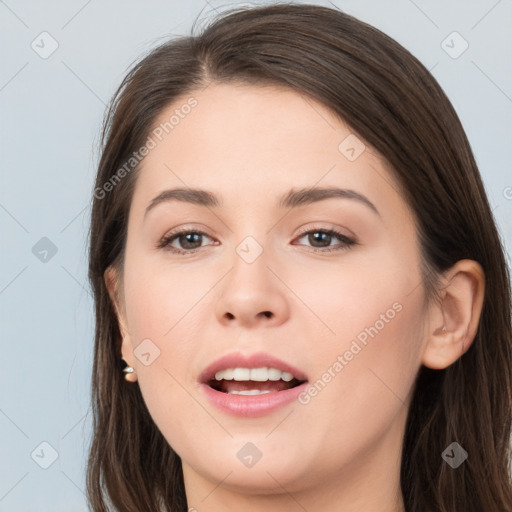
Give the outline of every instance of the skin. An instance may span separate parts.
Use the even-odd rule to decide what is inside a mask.
[[[367,511],[395,512],[404,510],[399,483],[401,447],[413,382],[421,364],[437,369],[449,366],[469,347],[475,335],[483,301],[484,275],[478,263],[463,259],[441,277],[440,302],[427,303],[420,272],[420,252],[412,214],[380,156],[369,144],[358,158],[350,162],[337,147],[353,131],[320,103],[285,88],[215,84],[192,94],[199,104],[144,158],[129,213],[126,255],[121,275],[109,268],[104,277],[118,312],[122,335],[122,356],[136,371],[130,380],[137,381],[151,415],[168,442],[181,457],[188,505],[198,511]],[[402,308],[326,386],[305,405],[295,402],[261,418],[241,419],[220,411],[207,401],[196,378],[214,360],[228,352],[268,352],[303,370],[315,383],[351,345],[352,341],[397,302]],[[357,200],[332,198],[290,210],[277,208],[277,200],[291,188],[335,186],[362,193],[377,207],[379,215]],[[172,201],[155,206],[144,219],[144,210],[158,193],[174,187],[204,188],[223,198],[219,209]],[[194,246],[176,238],[172,245],[177,249],[202,246],[195,253],[184,256],[156,246],[163,237],[179,226],[207,232]],[[337,237],[318,241],[300,233],[299,229],[336,229],[359,244],[322,254],[313,249],[342,247]],[[264,252],[250,265],[235,250],[247,236],[253,236]],[[249,469],[236,456],[248,441],[257,446],[263,457]],[[151,339],[152,354],[160,354],[146,367],[133,352],[144,339]],[[186,102],[188,95],[166,108],[155,124],[168,120],[174,109]]]

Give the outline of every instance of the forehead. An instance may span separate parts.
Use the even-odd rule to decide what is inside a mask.
[[[142,162],[133,201],[143,207],[166,188],[191,187],[211,190],[229,207],[228,199],[238,201],[240,206],[252,201],[261,205],[265,200],[274,201],[290,189],[317,186],[338,186],[362,191],[366,195],[383,195],[385,186],[400,201],[392,179],[375,150],[357,136],[352,129],[329,109],[310,97],[287,88],[268,86],[212,84],[205,89],[192,92],[177,99],[159,114],[149,133],[155,145]]]
[[[265,159],[266,154],[271,159],[280,155],[291,156],[329,150],[342,134],[351,131],[331,111],[310,97],[283,87],[242,85],[212,84],[205,89],[177,99],[160,114],[155,123],[154,129],[162,128],[169,133],[163,133],[163,145],[170,149],[179,149],[184,141],[198,153],[240,159],[244,155],[257,156],[259,160]],[[149,160],[163,155],[165,149],[159,144],[161,151],[152,151]],[[192,97],[196,106],[187,109]],[[172,129],[165,123],[172,119]]]

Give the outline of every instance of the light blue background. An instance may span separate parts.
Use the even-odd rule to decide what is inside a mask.
[[[119,0],[30,1],[0,0],[0,45],[3,51],[0,72],[0,150],[1,158],[0,225],[2,245],[0,265],[1,364],[0,377],[0,512],[77,512],[87,510],[84,494],[85,463],[90,432],[89,394],[93,339],[93,309],[87,279],[86,238],[90,211],[89,207],[98,152],[99,132],[105,106],[131,64],[140,55],[172,35],[188,34],[195,18],[203,8],[203,17],[241,2],[217,2],[210,0],[123,2]],[[509,255],[512,240],[512,151],[512,0],[400,0],[383,2],[379,0],[339,1],[333,4],[388,33],[418,57],[435,75],[459,114],[473,148]],[[60,46],[48,59],[42,59],[30,46],[42,31],[48,31]],[[440,47],[443,40],[455,30],[469,43],[469,48],[455,60]],[[48,469],[42,469],[30,456],[42,441],[51,444],[59,456]],[[46,264],[37,259],[31,249],[43,237],[48,237],[59,250]],[[33,457],[43,463],[51,451],[43,447],[45,457]]]

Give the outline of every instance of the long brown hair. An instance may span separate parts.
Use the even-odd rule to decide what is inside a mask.
[[[475,512],[512,510],[510,466],[512,339],[510,284],[503,248],[472,151],[456,112],[430,72],[404,48],[380,31],[336,9],[307,4],[284,3],[250,8],[236,8],[216,18],[196,36],[178,37],[157,47],[133,66],[114,95],[104,121],[91,221],[89,275],[95,298],[96,326],[92,387],[93,433],[87,472],[88,498],[94,512],[113,510],[126,512],[187,511],[180,457],[171,448],[153,422],[137,385],[125,383],[121,370],[120,334],[116,314],[108,295],[103,276],[109,265],[122,269],[128,214],[138,168],[117,172],[144,143],[157,116],[174,101],[213,82],[282,85],[322,102],[381,154],[414,215],[422,253],[424,285],[429,300],[436,298],[437,277],[461,259],[475,259],[484,269],[486,280],[485,299],[476,338],[467,352],[445,370],[419,369],[408,416],[401,463],[401,489],[407,511]],[[440,454],[455,440],[468,452],[469,458],[455,471],[444,462]]]

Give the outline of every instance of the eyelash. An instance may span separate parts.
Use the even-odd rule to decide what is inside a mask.
[[[313,252],[322,253],[327,253],[340,251],[345,250],[359,243],[356,240],[345,235],[340,232],[333,229],[325,229],[319,228],[307,229],[308,228],[301,230],[299,234],[296,238],[302,238],[306,235],[312,233],[320,233],[325,234],[338,239],[341,242],[339,246],[322,248],[310,247]]]
[[[350,238],[335,230],[331,229],[307,229],[300,232],[297,238],[302,238],[306,235],[312,233],[322,233],[336,238],[341,241],[341,246],[333,248],[323,248],[309,247],[313,252],[320,253],[327,253],[345,250],[350,248],[351,246],[358,245],[358,242],[354,239]],[[200,230],[184,229],[164,236],[158,244],[157,248],[164,249],[177,254],[193,254],[201,249],[202,247],[189,250],[177,249],[170,246],[171,243],[180,236],[188,234],[195,234],[211,238],[208,234]]]

